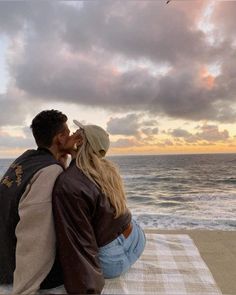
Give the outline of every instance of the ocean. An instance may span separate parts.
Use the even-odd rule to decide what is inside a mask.
[[[159,155],[137,156],[114,156],[108,158],[118,164],[124,183],[129,207],[135,219],[145,228],[172,229],[199,229],[222,230],[236,230],[236,154],[202,154],[200,155]],[[4,172],[12,161],[9,159],[0,159],[0,177]]]

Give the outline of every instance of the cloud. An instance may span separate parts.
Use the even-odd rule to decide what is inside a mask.
[[[234,24],[236,4],[223,2],[215,4],[211,20],[215,26],[214,35],[218,29],[224,32],[225,39],[220,42],[209,42],[207,32],[200,29],[198,24],[202,17],[207,1],[177,1],[167,7],[162,1],[130,1],[124,6],[122,1],[85,1],[78,7],[55,1],[12,2],[2,1],[0,5],[0,22],[1,32],[7,35],[13,44],[17,39],[21,45],[15,48],[15,54],[8,54],[8,65],[11,84],[24,94],[25,100],[42,102],[67,102],[123,112],[140,111],[168,117],[196,121],[203,120],[223,122],[236,122],[235,94],[236,88]],[[135,119],[127,131],[119,130],[115,119],[109,123],[112,132],[131,135],[138,127]],[[14,99],[19,120],[4,117],[1,122],[13,124],[24,117],[25,112]],[[220,64],[220,72],[216,75],[210,71],[210,64]],[[0,102],[6,108],[5,102]],[[163,72],[162,67],[168,68]]]
[[[174,145],[172,141],[167,139],[167,140],[164,141],[164,145],[167,146],[173,146]]]
[[[152,119],[150,120],[144,120],[143,123],[145,126],[157,126],[158,124],[158,122],[156,120]]]
[[[16,99],[20,97],[15,97],[12,92],[7,94],[0,95],[0,108],[1,112],[0,121],[0,126],[7,125],[21,125],[25,117],[25,106],[23,101]]]
[[[16,149],[20,148],[24,149],[31,148],[35,148],[35,144],[34,140],[32,136],[30,137],[16,136],[12,136],[9,134],[0,130],[0,135],[1,149]]]
[[[156,129],[151,127],[145,134],[141,128],[141,130],[147,137],[138,137],[120,138],[117,140],[111,142],[111,147],[116,149],[117,148],[124,148],[147,147],[151,148],[158,147],[162,148],[167,147],[188,145],[193,146],[212,146],[219,142],[225,143],[229,143],[232,148],[233,144],[233,140],[236,136],[232,136],[232,141],[227,130],[220,130],[218,126],[210,124],[205,123],[196,127],[197,132],[193,133],[181,128],[172,129],[165,133],[166,135],[170,135],[174,138],[168,138],[164,139],[160,137],[155,137],[155,141],[149,139],[154,139],[153,134],[156,135],[153,129]],[[2,129],[0,129],[0,134],[1,150],[4,149],[12,150],[13,149],[25,149],[35,147],[34,139],[33,138],[29,127],[22,128],[23,136],[12,136],[6,132]],[[130,117],[127,116],[122,119],[127,119]],[[137,116],[137,118],[141,118]],[[132,134],[128,135],[131,136]]]
[[[141,129],[142,133],[149,136],[157,135],[159,131],[159,129],[157,127],[153,128],[148,127],[150,128],[145,128]]]
[[[1,1],[0,6],[0,32],[7,34],[15,34],[20,30],[22,29],[27,16],[28,9],[28,6],[26,2],[22,2],[16,1],[14,3],[10,1]]]
[[[220,131],[218,126],[216,125],[210,125],[206,123],[205,124],[197,126],[196,129],[200,130],[196,133],[192,133],[184,129],[180,128],[173,129],[168,131],[168,134],[174,137],[174,138],[178,138],[183,140],[188,143],[196,143],[200,144],[201,140],[209,143],[222,141],[226,141],[230,139],[229,132],[226,130]]]
[[[111,142],[111,147],[116,148],[123,148],[136,147],[141,145],[138,141],[134,139],[121,138],[115,141]]]
[[[153,102],[151,112],[161,112],[173,118],[179,118],[197,121],[205,119],[223,122],[234,122],[236,117],[234,96],[229,91],[225,92],[223,90],[227,83],[221,75],[217,78],[215,80],[216,85],[210,89],[202,84],[201,69],[202,67],[198,65],[191,65],[193,67],[178,71],[177,70],[164,77],[159,81],[160,87],[159,93]],[[223,91],[225,96],[222,97]],[[218,86],[222,83],[221,87]]]
[[[213,24],[217,24],[214,29],[214,33],[217,34],[221,33],[220,39],[229,38],[235,39],[235,32],[236,26],[234,20],[236,16],[235,5],[234,1],[218,1],[215,3],[215,7],[211,16],[211,20]]]
[[[134,113],[130,114],[126,115],[128,116],[120,117],[111,117],[107,124],[107,131],[113,135],[133,136],[138,141],[143,141],[147,142],[152,140],[158,135],[159,131],[158,127],[152,127],[158,125],[157,121],[155,120],[147,120],[143,119],[143,114],[138,114]]]
[[[182,8],[183,4],[167,9],[162,1],[148,2],[133,1],[127,2],[125,8],[122,1],[103,1],[103,3],[87,1],[81,10],[73,11],[65,23],[65,30],[64,37],[68,44],[75,50],[91,49],[92,45],[107,51],[124,55],[129,58],[138,58],[147,57],[155,61],[176,61],[181,53],[187,58],[193,54],[198,55],[204,54],[204,50],[202,41],[203,35],[199,30],[194,30],[191,20],[186,12]],[[191,10],[194,12],[201,3],[196,4],[192,2]],[[170,44],[175,40],[175,48]],[[184,46],[187,42],[188,47]]]
[[[175,129],[169,132],[169,134],[173,136],[174,137],[179,137],[186,138],[191,136],[191,133],[186,130],[180,128],[176,128],[178,129]]]
[[[140,127],[139,116],[136,114],[130,114],[126,116],[121,118],[110,118],[110,119],[107,124],[107,131],[112,134],[115,135],[123,135],[130,136],[135,135],[138,131],[139,125]]]
[[[35,115],[38,113],[41,106],[41,101],[40,101],[29,99],[27,97],[23,92],[18,89],[14,87],[9,87],[8,92],[4,94],[0,94],[0,108],[1,112],[0,119],[0,127],[3,126],[12,125],[23,126],[29,114],[32,118],[32,114]]]
[[[229,139],[229,133],[227,130],[219,131],[219,130],[218,126],[214,125],[210,125],[204,124],[201,128],[200,126],[201,131],[196,133],[196,135],[200,140],[213,141],[224,141],[228,139]]]

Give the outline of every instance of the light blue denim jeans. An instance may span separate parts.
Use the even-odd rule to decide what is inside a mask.
[[[141,255],[145,247],[146,241],[145,235],[143,231],[140,226],[135,222],[137,221],[132,220],[132,231],[126,240],[123,234],[119,235],[115,240],[104,246],[99,248],[99,258],[104,277],[105,278],[113,278],[118,276],[127,271],[136,261]]]

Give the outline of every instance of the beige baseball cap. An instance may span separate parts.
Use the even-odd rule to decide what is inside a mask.
[[[84,125],[76,120],[73,120],[74,123],[79,127],[84,130],[85,135],[87,139],[93,150],[96,154],[100,158],[105,156],[109,148],[110,144],[109,135],[104,129],[99,126],[95,125]]]

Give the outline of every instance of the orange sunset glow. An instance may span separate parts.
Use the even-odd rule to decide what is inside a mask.
[[[208,69],[205,67],[203,67],[200,71],[200,77],[203,84],[206,88],[210,90],[211,89],[212,89],[215,83],[215,77],[209,73]]]
[[[39,112],[46,109],[57,109],[63,111],[68,117],[68,124],[72,132],[75,130],[73,119],[102,126],[109,132],[111,141],[110,155],[122,154],[235,153],[236,149],[236,139],[235,124],[236,117],[235,76],[235,33],[236,1],[193,0],[183,1],[172,0],[166,6],[166,1],[143,1],[128,1],[124,7],[120,1],[70,1],[48,2],[0,2],[0,22],[1,26],[0,51],[0,157],[15,157],[28,148],[35,148],[35,143],[29,127],[32,119]]]

